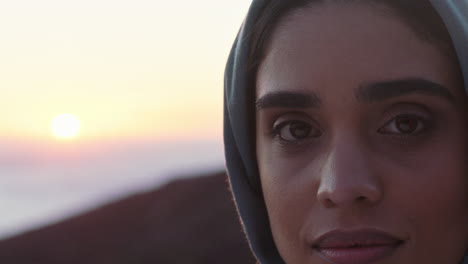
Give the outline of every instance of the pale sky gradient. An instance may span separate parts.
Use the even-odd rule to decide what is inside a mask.
[[[0,2],[0,87],[1,91],[0,102],[0,137],[50,138],[49,123],[54,116],[61,113],[75,114],[82,122],[82,139],[171,135],[218,135],[221,131],[223,70],[232,42],[251,1],[245,0],[164,1],[158,0],[83,0],[79,1],[63,0],[17,0]]]
[[[115,199],[146,189],[153,189],[175,176],[196,174],[223,168],[222,123],[223,72],[230,48],[250,4],[250,0],[166,0],[13,0],[0,2],[0,211],[0,239],[34,228],[52,223]],[[80,121],[82,127],[79,139],[64,142],[52,138],[50,126],[53,117],[63,113],[74,114]]]

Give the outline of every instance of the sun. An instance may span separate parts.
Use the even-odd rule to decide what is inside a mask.
[[[61,114],[56,116],[52,119],[51,126],[51,130],[54,136],[55,137],[59,139],[66,140],[72,139],[76,138],[79,134],[80,130],[80,122],[78,118],[73,115],[69,114]]]

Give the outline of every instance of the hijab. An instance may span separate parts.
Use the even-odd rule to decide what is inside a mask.
[[[247,15],[234,42],[225,70],[224,97],[224,137],[226,165],[231,189],[243,227],[253,252],[260,264],[277,264],[284,263],[275,245],[270,228],[265,202],[261,193],[260,183],[255,150],[255,115],[254,108],[255,94],[248,73],[248,61],[250,49],[248,38],[259,16],[269,0],[253,0]],[[430,0],[432,4],[443,20],[448,30],[453,42],[463,75],[465,90],[468,94],[468,0]],[[468,264],[468,255],[459,264]]]

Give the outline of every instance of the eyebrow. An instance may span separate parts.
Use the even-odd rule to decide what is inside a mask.
[[[316,94],[312,92],[305,93],[301,92],[295,92],[281,91],[275,92],[268,93],[255,101],[255,103],[257,110],[261,110],[269,108],[318,108],[320,105],[320,100]]]
[[[455,102],[455,98],[449,90],[440,84],[425,79],[417,78],[409,78],[407,79],[395,80],[380,82],[374,82],[360,87],[355,94],[357,101],[369,103],[387,100],[393,98],[411,94],[420,94],[440,97],[452,103]],[[318,108],[321,103],[320,99],[315,92],[299,92],[280,91],[268,93],[256,100],[255,104],[257,110],[262,110],[270,108],[294,108],[298,109],[305,108]]]
[[[381,101],[410,94],[421,94],[440,97],[453,103],[455,101],[454,97],[450,91],[442,85],[425,79],[415,78],[411,78],[409,79],[405,79],[371,83],[360,87],[355,94],[357,100],[363,102],[374,102]]]

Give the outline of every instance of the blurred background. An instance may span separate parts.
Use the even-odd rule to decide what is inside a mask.
[[[239,249],[246,258],[250,256],[238,222],[225,179],[222,138],[223,71],[232,43],[250,4],[250,0],[191,0],[173,1],[151,0],[17,0],[0,2],[0,210],[0,263],[147,263],[215,263],[209,252],[228,254]],[[203,239],[208,244],[200,249],[186,239],[218,233],[217,237]],[[218,207],[217,216],[202,212]],[[216,205],[208,204],[217,198],[224,203]],[[185,254],[185,260],[176,260]],[[223,239],[231,242],[217,243]]]

